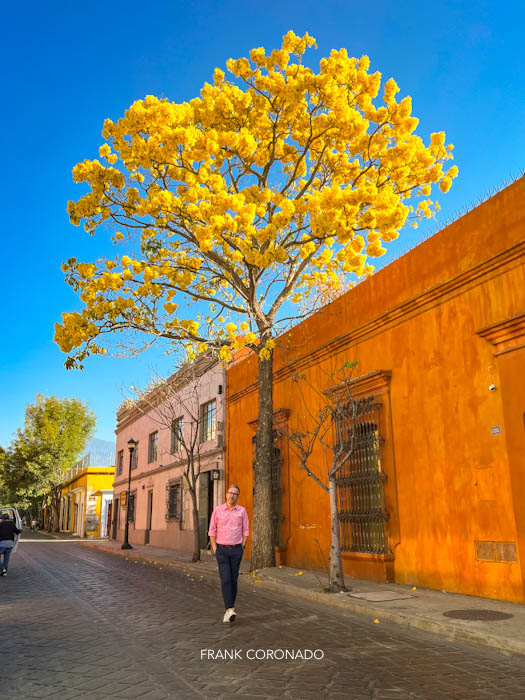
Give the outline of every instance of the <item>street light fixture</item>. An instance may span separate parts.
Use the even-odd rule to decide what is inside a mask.
[[[121,549],[130,549],[134,548],[129,544],[128,538],[129,534],[129,507],[130,495],[131,479],[131,475],[133,456],[134,451],[136,447],[137,443],[132,437],[128,442],[129,456],[129,465],[128,484],[126,502],[126,517],[124,539]]]

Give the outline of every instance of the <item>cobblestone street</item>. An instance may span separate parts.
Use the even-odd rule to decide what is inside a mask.
[[[12,558],[8,577],[0,579],[1,648],[0,657],[0,697],[5,698],[42,698],[100,700],[115,698],[139,698],[147,700],[210,698],[284,698],[288,700],[369,700],[373,699],[470,700],[523,700],[525,696],[525,659],[445,641],[382,622],[378,624],[329,607],[258,589],[248,576],[241,577],[237,603],[238,619],[234,625],[223,625],[219,582],[171,569],[139,563],[95,550],[80,543],[48,539],[43,535],[30,535]],[[271,660],[266,650],[315,651],[322,659]],[[237,660],[222,660],[227,651],[237,655]]]

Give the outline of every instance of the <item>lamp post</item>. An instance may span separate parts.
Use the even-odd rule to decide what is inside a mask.
[[[129,465],[128,484],[126,502],[126,517],[124,539],[121,549],[132,549],[132,547],[129,543],[128,539],[129,533],[129,503],[130,497],[131,477],[132,463],[133,459],[133,455],[137,442],[132,438],[128,441],[129,457]]]

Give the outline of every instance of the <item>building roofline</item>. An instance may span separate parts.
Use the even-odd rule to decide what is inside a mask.
[[[202,377],[211,369],[221,362],[211,351],[207,351],[195,359],[194,361],[185,363],[181,368],[167,378],[165,381],[175,391],[180,391],[189,385],[193,379]],[[144,396],[144,398],[135,402],[130,406],[125,406],[117,411],[117,426],[114,433],[117,433],[134,419],[144,415],[146,409],[158,404],[162,403],[165,397],[161,395],[163,381],[161,385],[155,387]]]

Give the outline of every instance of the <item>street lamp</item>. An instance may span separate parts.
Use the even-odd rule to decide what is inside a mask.
[[[132,549],[132,547],[129,543],[128,539],[129,533],[129,505],[130,495],[131,479],[131,475],[133,456],[134,451],[136,447],[137,443],[132,437],[128,442],[129,454],[129,467],[128,484],[126,502],[126,517],[125,528],[124,541],[120,549]]]

